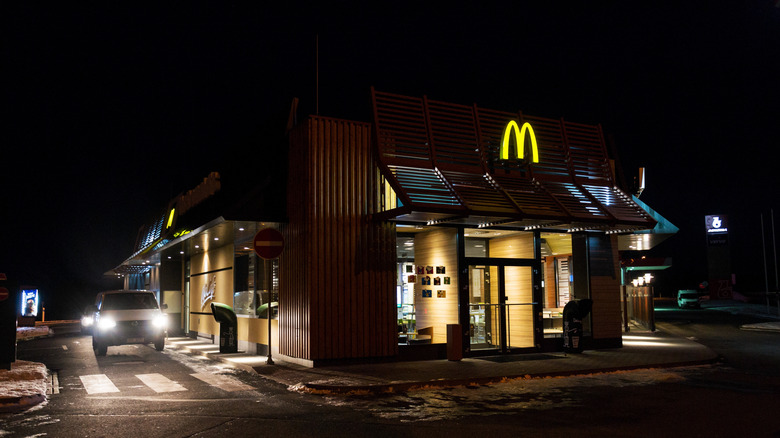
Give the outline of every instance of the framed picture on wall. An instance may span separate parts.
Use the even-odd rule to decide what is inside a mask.
[[[405,272],[408,273],[413,273],[413,265],[411,265],[407,264],[406,266],[405,264]]]
[[[441,277],[437,277],[439,276],[435,277],[434,278],[434,285],[441,285]]]
[[[446,290],[437,290],[437,298],[446,298]]]
[[[430,276],[426,276],[421,278],[421,284],[424,285],[431,285],[431,278]]]
[[[409,283],[415,283],[416,281],[416,276],[414,275],[409,275],[407,281]]]
[[[450,284],[450,280],[451,282],[450,277],[444,277],[443,280],[445,285],[450,285],[451,283]]]
[[[416,271],[417,275],[423,275],[425,273],[424,268],[424,266],[420,265],[419,264],[416,268]]]
[[[443,266],[436,266],[436,274],[445,274],[445,267]]]
[[[426,274],[433,274],[434,270],[433,266],[426,266]]]
[[[422,289],[422,297],[425,298],[431,298],[432,296],[432,290],[428,290],[424,289],[423,291]]]

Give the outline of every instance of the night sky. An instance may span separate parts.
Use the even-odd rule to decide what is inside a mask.
[[[0,270],[15,281],[40,288],[51,317],[69,317],[102,289],[117,285],[101,276],[131,255],[137,231],[181,191],[191,189],[211,171],[256,173],[259,180],[280,152],[277,137],[283,132],[292,99],[300,98],[299,119],[311,113],[370,122],[370,89],[465,104],[587,123],[600,123],[615,145],[627,180],[643,165],[647,170],[647,188],[640,198],[681,229],[677,235],[651,251],[675,260],[660,287],[671,290],[693,287],[706,278],[704,214],[728,215],[733,266],[740,292],[762,291],[765,285],[760,220],[765,218],[770,290],[775,286],[769,213],[774,209],[776,223],[780,223],[778,160],[780,117],[780,1],[751,1],[657,2],[384,2],[334,2],[336,6],[294,2],[268,8],[264,2],[182,2],[113,4],[118,2],[17,2],[2,5],[3,97],[5,111],[2,147],[2,225],[0,229]]]

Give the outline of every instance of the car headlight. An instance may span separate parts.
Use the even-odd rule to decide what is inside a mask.
[[[102,330],[107,330],[115,327],[116,323],[114,319],[106,316],[107,317],[101,317],[98,321],[98,328]]]
[[[87,327],[92,326],[93,324],[93,319],[92,317],[84,316],[83,318],[82,316],[81,322],[82,326]]]
[[[160,314],[155,317],[152,322],[155,327],[163,329],[167,327],[167,315],[163,314]]]

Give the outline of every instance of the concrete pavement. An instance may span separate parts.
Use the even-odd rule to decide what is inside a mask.
[[[200,354],[262,376],[293,389],[317,393],[386,393],[441,386],[457,386],[495,383],[511,379],[577,375],[636,369],[685,366],[711,363],[717,360],[717,354],[707,347],[690,340],[673,336],[660,330],[653,332],[635,329],[623,336],[624,348],[599,350],[586,350],[581,353],[567,353],[559,352],[465,358],[459,361],[435,360],[330,366],[311,368],[287,362],[274,357],[272,365],[266,364],[266,357],[241,353],[221,354],[218,346],[206,341],[187,338],[169,338],[167,346],[192,354]]]
[[[274,364],[267,364],[265,356],[244,353],[226,354],[219,353],[219,346],[203,339],[194,339],[186,337],[172,337],[167,340],[165,348],[178,350],[186,354],[200,355],[261,376],[295,390],[324,394],[357,394],[398,392],[431,387],[491,384],[512,379],[578,375],[627,370],[684,366],[713,363],[718,359],[717,354],[709,348],[691,340],[675,336],[661,329],[651,332],[634,327],[630,332],[623,335],[623,347],[618,349],[592,350],[568,354],[561,352],[465,358],[459,361],[440,360],[343,365],[309,368],[274,357]],[[708,309],[738,313],[762,313],[763,318],[770,318],[776,321],[745,325],[742,329],[780,332],[780,317],[766,314],[760,305],[736,304],[732,302],[710,302],[702,305]],[[14,400],[0,396],[0,412],[13,410]],[[21,411],[30,406],[20,406]]]

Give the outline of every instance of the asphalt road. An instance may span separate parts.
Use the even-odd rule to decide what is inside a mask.
[[[58,375],[60,391],[43,404],[24,413],[0,415],[0,436],[125,437],[277,436],[288,437],[370,437],[553,436],[684,436],[689,437],[780,436],[780,422],[775,420],[780,407],[780,334],[739,330],[740,325],[758,319],[707,310],[679,311],[671,308],[657,311],[658,327],[706,344],[723,356],[719,364],[684,368],[635,371],[553,379],[529,379],[493,385],[434,389],[387,396],[322,396],[295,392],[259,376],[170,349],[160,352],[146,346],[110,347],[107,357],[95,358],[88,335],[62,335],[19,344],[19,359],[43,362]]]

